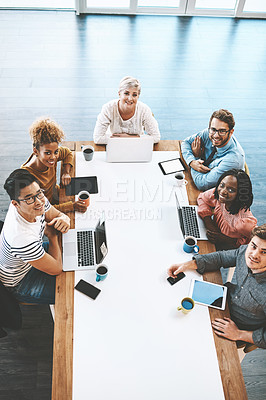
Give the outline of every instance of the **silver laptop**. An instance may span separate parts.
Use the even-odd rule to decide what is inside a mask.
[[[109,138],[106,147],[106,162],[149,162],[152,160],[153,146],[154,142],[152,137],[147,135],[141,135],[140,137],[124,138],[125,137]]]
[[[198,215],[197,210],[198,206],[192,205],[180,206],[180,204],[176,193],[175,191],[177,210],[177,212],[182,233],[183,233],[184,238],[188,236],[192,236],[200,240],[208,240],[206,233],[206,229],[203,221]]]
[[[108,251],[106,239],[105,222],[104,220],[99,220],[96,227],[93,229],[70,229],[66,234],[62,235],[63,251],[63,270],[66,271],[95,269],[95,267],[103,261]]]

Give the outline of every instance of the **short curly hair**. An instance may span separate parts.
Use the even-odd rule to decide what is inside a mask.
[[[63,130],[56,122],[52,120],[48,117],[41,117],[32,123],[29,129],[30,136],[33,142],[33,146],[39,149],[41,145],[55,142],[60,144],[65,137]]]

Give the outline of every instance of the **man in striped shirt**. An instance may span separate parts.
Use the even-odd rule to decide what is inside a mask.
[[[61,273],[62,269],[62,264],[61,251],[58,240],[58,232],[65,233],[69,230],[70,224],[69,217],[54,208],[45,197],[37,179],[26,170],[21,169],[17,169],[10,174],[5,183],[4,187],[10,197],[11,201],[5,220],[1,234],[0,247],[0,279],[5,286],[10,290],[19,301],[38,303],[43,303],[54,304],[55,292],[55,276]],[[47,237],[50,243],[43,243],[43,237],[44,233]]]

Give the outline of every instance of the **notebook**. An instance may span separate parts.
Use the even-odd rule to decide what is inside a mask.
[[[107,143],[106,150],[106,162],[149,162],[152,160],[153,146],[154,142],[152,137],[147,135],[141,135],[141,137],[133,137],[129,138],[119,137],[109,138]]]
[[[206,229],[203,221],[198,215],[197,209],[198,207],[194,205],[179,206],[180,204],[176,193],[175,191],[176,200],[177,212],[182,233],[183,233],[184,238],[188,236],[192,236],[198,239],[203,240],[208,240],[206,233]]]
[[[96,265],[100,264],[106,256],[108,249],[106,239],[105,220],[99,220],[95,228],[91,229],[70,229],[66,234],[62,235],[63,253],[63,271],[83,270],[90,269],[95,269]]]

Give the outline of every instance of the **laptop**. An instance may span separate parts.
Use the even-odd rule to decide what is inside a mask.
[[[183,233],[184,238],[188,236],[192,236],[200,240],[208,240],[206,233],[206,229],[203,221],[198,215],[197,210],[198,206],[192,205],[180,206],[180,204],[176,193],[175,191],[177,210],[177,212],[182,233]]]
[[[62,235],[63,253],[63,271],[69,271],[93,269],[102,262],[106,255],[108,250],[107,245],[106,238],[105,221],[100,219],[99,219],[95,228],[91,229],[70,229],[66,234]]]
[[[107,142],[106,151],[106,162],[129,162],[133,163],[138,162],[149,162],[152,160],[153,146],[154,142],[152,137],[147,135],[142,135],[139,137],[130,137],[132,138],[117,137],[109,138]]]

